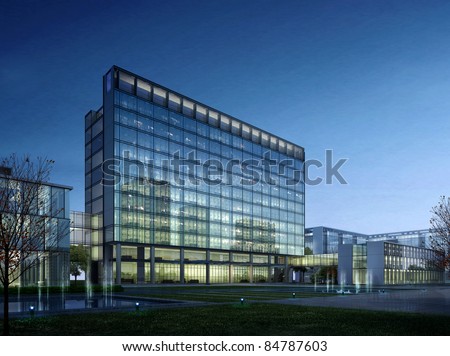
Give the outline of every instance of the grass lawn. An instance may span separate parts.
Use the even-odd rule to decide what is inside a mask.
[[[11,335],[174,335],[216,335],[220,336],[231,335],[320,335],[450,335],[450,317],[446,316],[388,312],[354,310],[257,303],[242,305],[238,304],[216,305],[204,307],[195,307],[147,310],[139,312],[82,313],[11,320]]]

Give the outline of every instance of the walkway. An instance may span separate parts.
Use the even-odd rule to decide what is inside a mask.
[[[412,290],[388,290],[384,293],[375,293],[352,295],[338,295],[331,297],[304,298],[288,299],[270,301],[270,303],[326,307],[376,310],[387,311],[411,312],[420,313],[450,315],[450,287],[426,287],[422,289]]]

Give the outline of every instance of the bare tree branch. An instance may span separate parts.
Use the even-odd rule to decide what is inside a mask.
[[[45,158],[39,158],[33,162],[28,155],[21,158],[14,155],[0,159],[0,279],[4,292],[4,321],[8,319],[8,287],[23,276],[28,271],[38,266],[41,261],[51,253],[57,251],[60,241],[69,235],[69,223],[65,226],[60,218],[67,214],[61,214],[64,208],[55,203],[57,197],[53,196],[54,189],[48,184],[49,176],[54,162]],[[3,330],[8,330],[7,324]],[[59,194],[57,189],[54,194]]]
[[[431,209],[432,216],[430,220],[431,229],[430,230],[430,239],[431,247],[435,252],[436,256],[436,260],[440,268],[445,269],[450,267],[450,198],[442,196],[438,204]]]

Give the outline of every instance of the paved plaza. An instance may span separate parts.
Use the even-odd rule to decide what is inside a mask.
[[[166,299],[176,298],[182,294],[184,301],[224,302],[222,303],[232,302],[243,297],[250,303],[260,302],[267,303],[343,308],[388,311],[394,311],[431,314],[450,315],[450,285],[430,286],[396,286],[374,287],[369,294],[366,290],[356,295],[354,287],[347,287],[343,288],[344,293],[350,290],[351,294],[336,294],[336,288],[330,289],[330,293],[326,293],[326,287],[322,286],[315,286],[281,285],[271,285],[261,286],[249,285],[240,287],[234,286],[229,288],[213,286],[198,286],[198,288],[189,288],[185,289],[179,286],[165,287],[130,288],[126,290],[127,294],[152,294],[157,292],[159,297]],[[296,298],[291,297],[292,292],[296,292]]]
[[[271,303],[314,306],[373,310],[407,312],[434,314],[450,315],[450,286],[434,286],[407,290],[399,289],[385,289],[380,288],[376,289],[374,293],[368,293],[353,295],[337,295],[332,297],[322,298],[321,297],[288,299],[269,301]]]

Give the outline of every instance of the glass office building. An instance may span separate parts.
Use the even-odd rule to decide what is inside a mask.
[[[83,212],[77,211],[71,211],[70,214],[71,229],[70,234],[70,245],[76,245],[91,246],[92,223],[92,219],[91,215]]]
[[[430,248],[431,244],[430,238],[431,234],[429,229],[425,229],[419,230],[388,233],[381,234],[369,235],[368,240],[371,241],[389,241],[400,244],[408,246],[417,247],[421,247]]]
[[[390,233],[369,235],[321,226],[305,229],[305,256],[291,259],[295,266],[299,265],[309,268],[309,273],[315,273],[319,267],[338,265],[338,277],[339,283],[360,285],[365,284],[379,285],[404,284],[441,283],[444,277],[443,271],[436,267],[436,254],[430,249],[425,248],[430,242],[430,230],[418,230]]]
[[[305,254],[332,254],[338,252],[338,246],[344,244],[361,244],[366,242],[368,238],[368,235],[332,228],[321,226],[308,228],[305,229],[305,249],[308,253]]]
[[[304,149],[292,143],[118,67],[114,67],[103,77],[103,106],[97,111],[90,111],[86,116],[86,212],[96,220],[96,236],[91,236],[93,261],[92,272],[94,282],[120,283],[218,283],[288,281],[290,277],[289,257],[304,255]]]
[[[26,249],[22,246],[17,253],[17,258],[20,263],[20,268],[15,271],[10,270],[10,280],[15,279],[12,285],[21,287],[30,286],[67,286],[69,279],[69,258],[70,226],[69,211],[70,213],[69,194],[72,187],[50,183],[16,179],[11,175],[10,170],[0,166],[0,207],[0,211],[6,222],[6,228],[9,232],[14,231],[16,240],[18,236],[29,237],[29,244]],[[13,227],[8,226],[8,221],[16,221],[19,217],[27,219],[23,224],[17,224]],[[22,216],[17,216],[22,209],[28,212]],[[9,216],[16,215],[13,220],[9,220]],[[15,241],[13,245],[18,246]],[[1,173],[6,171],[10,173]]]

